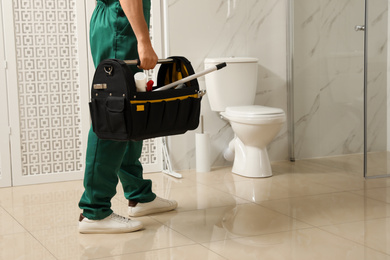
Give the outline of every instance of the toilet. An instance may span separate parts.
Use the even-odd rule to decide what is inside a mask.
[[[234,161],[233,164],[232,172],[236,174],[248,177],[268,177],[272,176],[272,171],[267,150],[267,146],[275,137],[281,129],[286,119],[285,113],[282,109],[257,105],[254,105],[257,86],[258,58],[230,57],[232,58],[207,58],[204,62],[206,69],[221,63],[226,62],[227,66],[220,70],[206,75],[205,80],[208,97],[212,111],[219,112],[222,118],[229,122],[235,135],[224,152],[225,159]]]

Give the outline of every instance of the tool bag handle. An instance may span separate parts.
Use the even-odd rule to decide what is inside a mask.
[[[134,59],[136,60],[124,60],[124,62],[128,65],[135,65],[139,66],[140,64],[140,60],[138,59]],[[157,64],[170,63],[174,61],[175,60],[171,59],[167,58],[169,59],[158,59]]]

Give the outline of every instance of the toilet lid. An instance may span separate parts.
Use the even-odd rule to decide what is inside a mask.
[[[285,113],[282,109],[278,108],[262,106],[255,105],[253,106],[243,106],[227,107],[225,113],[230,116],[245,117],[253,117],[261,115],[265,116],[266,115],[280,115]]]

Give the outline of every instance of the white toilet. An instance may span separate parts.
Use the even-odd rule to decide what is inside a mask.
[[[220,112],[221,116],[229,122],[235,134],[235,136],[224,153],[224,157],[228,160],[234,158],[232,171],[237,174],[248,177],[268,177],[272,176],[272,172],[267,150],[267,146],[280,131],[286,119],[283,109],[254,105],[256,93],[257,83],[258,59],[254,58],[234,58],[206,58],[205,63],[205,69],[220,63],[226,62],[227,66],[220,70],[206,75],[205,79],[208,98],[213,111]]]

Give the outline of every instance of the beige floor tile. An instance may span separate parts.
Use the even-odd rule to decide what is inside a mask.
[[[363,154],[351,154],[353,155],[348,155],[320,158],[319,160],[318,158],[314,159],[310,159],[311,162],[317,165],[327,167],[331,166],[333,168],[338,172],[341,172],[345,174],[360,176],[363,176],[363,166],[364,168],[363,159],[364,159]]]
[[[344,260],[389,260],[389,256],[365,247],[351,241],[333,235],[317,229],[305,229],[253,237],[240,238],[203,244],[211,250],[231,260],[256,260],[260,259],[275,260],[293,260],[297,259],[302,260],[327,260],[331,259]]]
[[[235,206],[215,208],[200,210],[174,213],[174,212],[154,216],[153,218],[166,225],[178,232],[197,242],[207,242],[247,236],[251,236],[311,227],[311,226],[255,204],[244,204]]]
[[[145,229],[137,232],[121,234],[79,234],[76,226],[69,226],[31,232],[39,241],[59,259],[90,259],[114,256],[127,254],[181,246],[196,244],[191,240],[148,217],[138,218],[144,225]]]
[[[289,173],[310,174],[336,174],[334,173],[349,175],[355,175],[355,170],[352,174],[348,166],[344,166],[347,170],[342,170],[343,166],[338,165],[338,164],[331,160],[334,157],[325,157],[327,158],[315,159],[306,159],[298,160],[294,162],[287,161],[273,162],[271,165],[274,173],[281,173],[285,174]],[[361,175],[356,174],[356,176],[363,176],[363,164],[360,168],[360,165],[358,168]]]
[[[293,174],[283,174],[290,176],[297,182],[303,181],[307,181],[333,188],[337,191],[350,191],[366,189],[382,187],[386,187],[390,186],[390,179],[383,178],[377,179],[366,179],[362,176],[357,176],[348,174],[338,173],[295,173]]]
[[[176,200],[178,202],[178,206],[176,212],[186,211],[209,208],[226,206],[246,203],[250,203],[243,199],[236,197],[232,195],[209,187],[198,183],[194,186],[190,187],[162,190],[156,190],[155,193],[159,196],[163,198]],[[120,196],[114,197],[122,203],[127,205],[128,201],[124,197]]]
[[[77,225],[78,217],[81,211],[78,207],[78,202],[81,196],[83,190],[82,181],[73,181],[71,182],[64,182],[26,186],[14,187],[12,189],[12,194],[9,202],[4,207],[12,217],[16,219],[24,228],[30,231],[73,225]]]
[[[10,215],[4,209],[0,208],[0,236],[5,235],[13,234],[18,233],[22,233],[27,231]]]
[[[180,172],[183,176],[184,177],[180,179],[169,176],[168,175],[161,172],[153,173],[148,173],[144,174],[144,179],[148,179],[152,180],[152,189],[153,191],[162,190],[168,190],[174,188],[180,188],[185,187],[194,186],[197,184],[192,180],[193,179],[189,177],[195,173],[192,171],[182,171],[184,172]],[[119,181],[117,188],[117,194],[123,196],[123,189],[120,182]]]
[[[385,218],[383,219],[376,219],[336,225],[322,227],[320,228],[324,230],[336,235],[343,237],[381,252],[388,254],[390,254],[390,218]]]
[[[300,173],[319,172],[325,173],[336,172],[361,177],[363,174],[364,161],[363,153],[359,154],[354,154],[330,157],[298,160],[295,162],[277,162],[273,165],[273,169],[279,172],[302,172]],[[388,169],[387,163],[390,157],[390,153],[384,152],[376,152],[374,153],[368,153],[367,160],[368,175],[382,175],[388,173]]]
[[[330,164],[319,164],[316,160],[310,159],[306,159],[308,160],[298,160],[294,162],[287,161],[273,162],[271,165],[272,169],[274,173],[329,173],[333,173],[337,171],[337,169]]]
[[[152,189],[155,190],[163,190],[167,189],[180,188],[194,186],[195,184],[191,177],[196,173],[193,171],[187,170],[189,171],[181,171],[180,173],[183,177],[179,179],[180,178],[175,178],[161,172],[157,173],[152,173],[146,174],[145,173],[144,178],[151,179],[152,181]]]
[[[79,216],[82,211],[78,206],[78,202],[79,198],[68,201],[63,201],[60,203],[55,203],[33,204],[20,207],[14,207],[9,212],[21,225],[29,231],[43,230],[60,227],[77,226],[78,222]],[[112,207],[113,211],[123,216],[127,216],[127,205],[124,204],[117,200],[113,199],[112,202]]]
[[[198,173],[193,170],[182,171],[183,179],[176,179],[161,173],[152,173],[144,175],[153,181],[153,190],[161,197],[178,200],[179,206],[175,211],[137,218],[144,223],[145,230],[126,234],[84,235],[78,233],[78,218],[81,211],[77,206],[83,191],[82,181],[65,182],[7,188],[0,188],[0,259],[113,259],[265,259],[269,260],[324,259],[390,260],[390,200],[390,178],[365,180],[360,173],[359,156],[343,157],[327,158],[272,163],[274,174],[271,178],[253,179],[233,174],[230,167],[214,169],[207,173]],[[120,215],[127,216],[127,202],[119,185],[118,193],[112,201],[112,209]]]
[[[21,207],[15,207],[9,211],[12,216],[29,231],[33,231],[38,230],[64,226],[77,225],[78,217],[81,212],[75,202],[69,201],[68,202],[58,203],[52,203],[33,205]]]
[[[377,218],[382,218],[390,216],[390,205],[358,195],[346,192],[336,193],[287,199],[260,202],[259,204],[307,223],[316,226],[332,225],[350,222],[359,221]]]
[[[385,175],[390,173],[390,168],[388,164],[390,160],[390,152],[382,151],[384,152],[369,152],[367,155],[367,175],[370,176],[381,175]]]
[[[71,202],[78,201],[82,194],[83,190],[82,181],[73,181],[69,182],[63,182],[53,183],[34,185],[13,187],[11,196],[9,198],[9,202],[3,206],[5,209],[19,207],[30,206],[43,205],[51,203],[56,203]]]
[[[227,193],[219,191],[201,184],[196,185],[198,186],[192,187],[172,189],[168,192],[156,192],[157,195],[163,197],[177,200],[178,204],[178,208],[175,210],[179,212],[192,210],[211,208],[215,207],[230,206],[240,204],[249,203],[248,201],[239,198]]]
[[[337,189],[314,182],[302,177],[297,176],[294,174],[277,174],[270,178],[258,179],[220,184],[214,184],[213,187],[217,189],[247,200],[254,202],[258,202],[262,201],[287,198],[330,193],[337,192]]]
[[[357,194],[380,201],[387,202],[385,203],[390,203],[390,187],[386,187],[384,188],[380,188],[368,189],[356,191],[352,192],[356,194]]]
[[[172,212],[153,216],[151,217],[176,231],[197,242],[207,242],[221,240],[239,236],[231,233],[223,227],[223,221],[226,214],[231,211],[234,210],[235,206],[230,206],[226,207],[222,207],[190,211],[180,212]]]
[[[28,233],[24,232],[22,233],[13,234],[7,235],[0,235],[0,259],[15,259],[42,260],[57,259],[46,249],[33,237]]]
[[[231,172],[231,167],[226,167],[224,168],[214,168],[209,172],[194,172],[194,174],[191,174],[187,177],[189,178],[193,181],[204,184],[208,185],[224,183],[229,183],[233,182],[240,181],[250,180],[250,178],[245,177],[235,174]]]
[[[200,245],[191,245],[189,246],[177,247],[140,253],[124,255],[115,257],[103,258],[100,260],[121,260],[125,259],[138,260],[152,259],[165,260],[181,260],[185,259],[188,260],[223,260],[227,258],[222,257]]]

